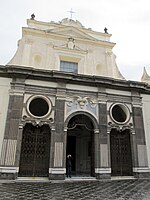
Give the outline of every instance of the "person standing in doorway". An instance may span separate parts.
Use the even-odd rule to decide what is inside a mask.
[[[72,157],[69,153],[69,155],[67,155],[67,177],[68,177],[72,178],[71,177],[72,163],[71,164],[72,160]]]

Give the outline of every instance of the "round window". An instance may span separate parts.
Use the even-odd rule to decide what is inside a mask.
[[[46,116],[50,111],[50,105],[49,101],[46,98],[39,96],[35,97],[34,97],[29,101],[28,106],[28,110],[31,115],[37,117],[41,118],[42,117]]]
[[[127,106],[122,104],[115,104],[111,107],[110,112],[111,118],[116,122],[122,124],[126,123],[129,119],[130,115],[129,110]]]

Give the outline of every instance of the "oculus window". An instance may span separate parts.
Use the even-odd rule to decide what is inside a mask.
[[[117,104],[113,104],[110,110],[110,114],[113,121],[115,121],[115,122],[120,124],[124,124],[128,121],[130,117],[130,113],[129,109],[126,105],[119,103],[115,103]]]
[[[60,71],[68,72],[77,73],[78,73],[78,63],[74,62],[62,61],[60,61]]]
[[[43,96],[39,95],[35,96],[34,96],[29,99],[27,103],[27,111],[29,115],[33,117],[40,118],[46,117],[50,114],[51,110],[51,103],[49,99]]]
[[[29,110],[31,114],[38,117],[42,117],[47,114],[49,110],[49,106],[46,100],[42,98],[36,98],[32,100],[29,105]]]

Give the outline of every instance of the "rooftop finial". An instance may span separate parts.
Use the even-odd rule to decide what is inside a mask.
[[[72,14],[75,13],[72,9],[72,7],[70,11],[67,12],[70,12],[70,16],[71,14],[70,19],[72,19]]]
[[[33,20],[34,20],[35,16],[34,13],[32,14],[30,19]]]
[[[107,35],[108,33],[107,29],[108,30],[105,26],[104,31]]]

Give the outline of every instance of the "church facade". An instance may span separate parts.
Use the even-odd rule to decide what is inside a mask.
[[[75,21],[71,19],[64,19],[58,23],[52,22],[46,23],[32,19],[27,20],[27,27],[23,27],[22,32],[22,37],[18,43],[18,48],[16,53],[10,62],[5,66],[0,66],[0,94],[1,98],[0,105],[0,179],[16,179],[19,177],[46,177],[51,180],[59,179],[64,180],[66,176],[66,158],[68,154],[72,154],[72,175],[75,176],[95,177],[97,179],[110,179],[117,176],[128,176],[137,178],[150,177],[150,138],[149,134],[150,126],[149,119],[150,91],[148,74],[144,71],[142,82],[128,81],[121,75],[115,61],[115,56],[112,48],[116,45],[110,41],[111,34],[107,33],[106,28],[104,33],[98,32],[85,28],[79,21]]]

